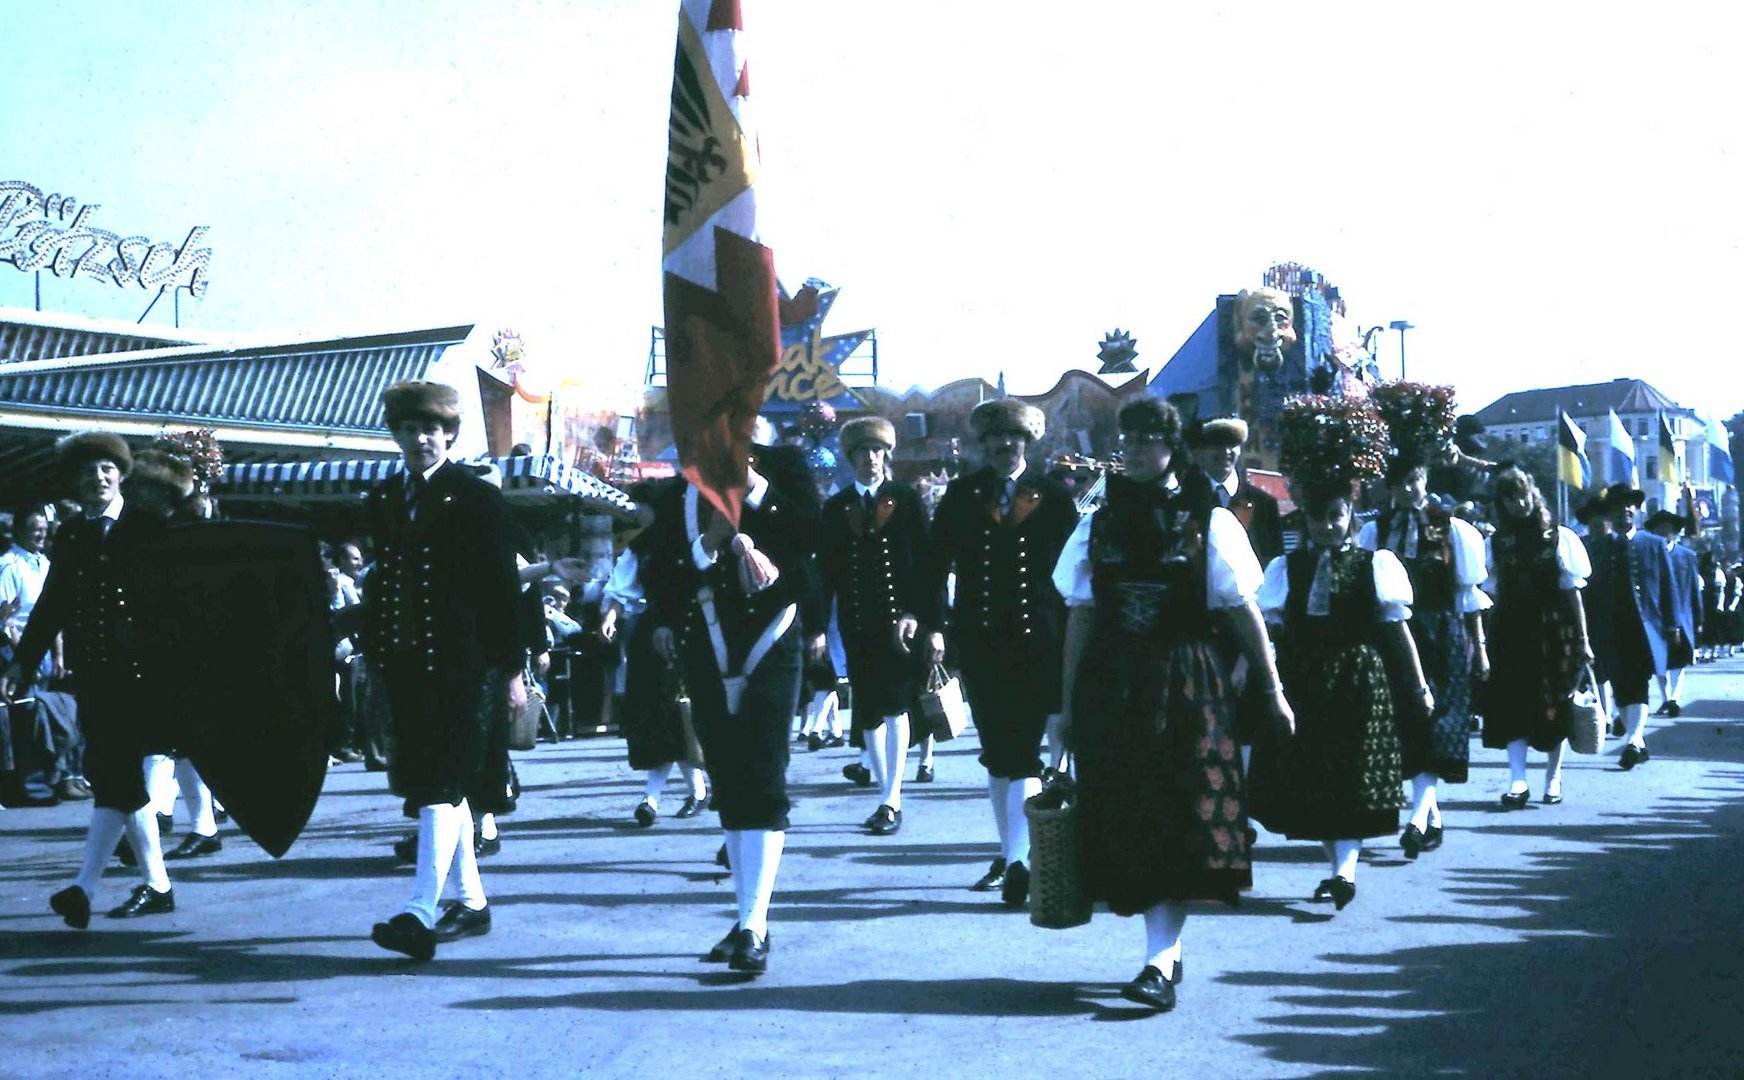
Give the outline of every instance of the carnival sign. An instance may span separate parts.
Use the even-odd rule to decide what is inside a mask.
[[[854,408],[862,404],[842,378],[839,369],[842,362],[872,336],[871,329],[827,337],[822,334],[822,324],[837,297],[837,287],[811,277],[797,295],[782,297],[782,354],[766,391],[766,406],[795,408],[817,400]]]
[[[211,249],[202,243],[210,227],[194,227],[180,246],[136,235],[124,237],[91,224],[101,204],[82,203],[67,194],[47,194],[24,181],[0,181],[0,263],[9,262],[24,273],[48,270],[63,278],[90,277],[122,287],[187,289],[193,297],[206,294]]]

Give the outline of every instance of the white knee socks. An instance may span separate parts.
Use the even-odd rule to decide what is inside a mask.
[[[784,848],[785,832],[770,830],[728,830],[727,836],[739,913],[739,928],[752,930],[762,939],[768,935],[767,918],[781,856]]]
[[[1413,807],[1409,824],[1416,826],[1420,831],[1428,828],[1430,811],[1434,803],[1437,777],[1433,773],[1425,772],[1411,778],[1413,793]]]
[[[687,763],[681,766],[682,775],[688,787],[690,796],[700,802],[707,797],[707,790],[704,769]]]
[[[148,804],[125,819],[126,836],[144,876],[145,883],[157,892],[168,891],[170,885],[162,854],[161,842],[156,814],[152,805]]]
[[[496,819],[494,813],[479,814],[478,827],[478,834],[483,840],[488,841],[496,839],[498,835]]]
[[[1008,795],[1012,784],[1010,780],[989,775],[988,780],[989,797],[1001,848],[1001,858],[1007,858],[1009,851]]]
[[[460,806],[441,804],[421,807],[419,813],[418,851],[414,892],[403,910],[417,918],[427,927],[433,927],[443,886],[452,867],[463,829],[462,819],[466,819],[465,831],[470,832],[470,812],[464,803]]]
[[[460,807],[460,833],[457,843],[452,870],[452,874],[457,897],[466,908],[474,911],[482,909],[487,905],[474,849],[474,826],[470,808],[464,800]]]
[[[1527,740],[1522,738],[1511,741],[1507,746],[1507,751],[1510,773],[1510,793],[1517,793],[1528,789],[1526,778]]]
[[[1561,794],[1561,779],[1563,756],[1568,744],[1565,739],[1548,753],[1545,774],[1545,793],[1556,794]]]
[[[155,813],[172,816],[177,792],[175,759],[166,755],[151,754],[142,759],[147,793],[151,808]]]
[[[644,800],[657,809],[659,804],[659,798],[668,779],[673,769],[673,763],[669,762],[646,771]]]
[[[186,758],[174,760],[174,775],[190,818],[193,832],[201,837],[210,837],[216,835],[216,823],[211,793],[200,777],[192,762]]]
[[[1685,668],[1671,670],[1668,677],[1669,689],[1668,700],[1674,703],[1680,703]]]
[[[935,736],[928,734],[921,741],[920,765],[929,768],[933,767],[936,741]]]
[[[1340,840],[1333,842],[1336,875],[1354,884],[1358,860],[1362,846],[1362,840]]]
[[[103,872],[126,830],[128,816],[112,808],[94,807],[88,827],[83,860],[76,882],[91,900],[95,900]]]
[[[894,810],[901,810],[901,790],[909,747],[910,721],[908,714],[904,713],[888,718],[879,730],[885,733],[883,750],[882,801]]]
[[[1007,839],[1005,856],[1007,863],[1027,863],[1030,857],[1030,836],[1027,817],[1024,811],[1024,802],[1030,797],[1040,793],[1041,783],[1039,777],[1030,777],[1017,781],[1011,781],[1007,791]]]
[[[1621,712],[1625,729],[1628,733],[1627,738],[1628,744],[1640,748],[1644,747],[1644,732],[1647,720],[1647,710],[1644,704],[1624,706]]]
[[[1187,904],[1174,902],[1163,902],[1143,912],[1146,934],[1146,964],[1162,972],[1165,978],[1171,976],[1173,964],[1181,957],[1181,934],[1187,914]]]
[[[870,760],[869,768],[875,784],[882,790],[889,785],[885,774],[888,763],[888,745],[890,733],[890,725],[887,721],[863,733],[864,748],[863,761]]]

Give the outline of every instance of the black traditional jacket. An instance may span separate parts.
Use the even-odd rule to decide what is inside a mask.
[[[879,646],[893,641],[893,627],[902,615],[912,615],[921,623],[922,633],[942,629],[944,598],[927,565],[929,528],[926,509],[918,493],[911,487],[887,479],[879,488],[870,515],[857,488],[851,485],[827,500],[817,529],[817,560],[824,611],[836,601],[838,624],[845,643]]]
[[[1017,643],[1038,646],[1057,641],[1063,629],[1064,605],[1051,580],[1054,567],[1079,518],[1075,500],[1065,484],[1027,468],[1018,480],[1010,514],[999,510],[1004,479],[986,468],[952,481],[933,518],[932,589],[942,595],[947,577],[954,569],[957,577],[949,630],[960,642]]]

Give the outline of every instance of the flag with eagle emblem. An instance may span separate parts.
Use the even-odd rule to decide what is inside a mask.
[[[780,357],[780,323],[773,255],[759,235],[755,186],[759,153],[749,109],[750,80],[740,0],[685,0],[681,3],[669,126],[669,157],[665,180],[663,282],[668,393],[673,431],[682,473],[735,525],[745,491],[753,425]]]

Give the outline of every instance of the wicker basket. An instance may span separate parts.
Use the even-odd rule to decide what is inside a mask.
[[[1045,790],[1025,801],[1024,811],[1030,827],[1030,867],[1029,898],[1030,920],[1034,926],[1049,929],[1069,929],[1090,922],[1093,907],[1084,896],[1079,876],[1075,825],[1076,807],[1075,793]]]

